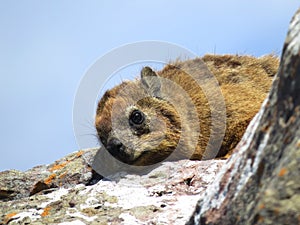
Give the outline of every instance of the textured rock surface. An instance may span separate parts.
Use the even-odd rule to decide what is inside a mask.
[[[1,189],[5,189],[0,206],[0,224],[118,224],[184,224],[189,218],[201,194],[212,181],[225,161],[221,160],[214,160],[201,162],[184,160],[176,162],[167,162],[145,175],[123,174],[119,173],[107,178],[111,180],[104,179],[93,185],[88,185],[90,180],[93,179],[90,171],[86,172],[89,160],[83,160],[86,156],[95,155],[95,149],[75,153],[49,166],[38,167],[24,173],[13,171],[4,172],[0,174],[1,184]],[[43,190],[37,193],[38,187]],[[82,171],[82,176],[78,174]],[[63,174],[63,178],[58,178]],[[33,189],[35,193],[31,193]]]
[[[22,172],[14,170],[0,172],[0,200],[5,201],[14,200],[33,195],[39,192],[45,192],[54,188],[63,187],[69,187],[72,185],[81,183],[86,185],[91,180],[92,174],[92,170],[90,166],[97,149],[92,149],[88,151],[80,151],[69,155],[47,166],[38,166],[25,172]]]
[[[293,18],[289,30],[284,47],[280,67],[269,97],[256,117],[252,122],[234,154],[213,184],[198,203],[195,213],[188,224],[300,224],[300,111],[300,9]]]

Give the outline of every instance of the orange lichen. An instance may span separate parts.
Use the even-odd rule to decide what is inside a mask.
[[[18,214],[15,212],[12,213],[10,213],[6,215],[6,218],[10,218]]]
[[[279,171],[278,176],[280,177],[284,176],[287,172],[287,169],[285,168],[283,168]]]
[[[83,155],[84,151],[80,150],[80,151],[76,153],[76,157],[79,157]]]
[[[80,151],[76,153],[77,154],[70,159],[67,159],[65,162],[53,165],[49,170],[51,172],[62,169],[63,168],[69,163],[75,159],[78,158],[83,155],[84,151],[82,150],[80,150]]]
[[[51,211],[51,207],[46,207],[41,215],[43,217],[50,215],[49,214],[50,209]]]
[[[296,147],[300,148],[300,140],[299,140],[296,145]]]
[[[56,177],[56,174],[51,174],[49,177],[44,180],[44,183],[48,185],[49,184],[53,181],[53,179],[57,178]]]
[[[263,204],[261,204],[258,206],[259,210],[266,208],[265,207],[265,205]]]
[[[18,214],[15,212],[11,213],[10,213],[6,215],[4,219],[4,223],[7,224],[11,219],[13,217]]]
[[[64,163],[54,165],[53,167],[48,170],[52,172],[53,172],[53,171],[61,169],[65,167],[69,162],[70,161],[65,161],[67,162],[62,162]]]
[[[59,175],[59,179],[63,179],[67,174],[66,172],[64,173],[63,173]]]

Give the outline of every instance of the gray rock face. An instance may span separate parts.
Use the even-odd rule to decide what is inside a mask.
[[[212,185],[198,203],[194,214],[187,224],[300,224],[300,118],[300,9],[292,19],[284,47],[279,70],[268,99],[264,103],[259,113],[249,126],[244,137],[237,147],[235,152],[226,166]]]
[[[28,197],[40,192],[46,192],[49,190],[61,187],[69,187],[75,184],[81,183],[86,184],[92,179],[92,168],[88,165],[90,165],[97,150],[98,149],[91,149],[88,151],[80,151],[69,155],[49,165],[38,166],[25,172],[22,172],[14,170],[0,172],[0,200],[5,202],[8,201],[20,199],[24,197]]]
[[[145,175],[118,173],[104,179],[93,185],[89,185],[92,179],[91,172],[83,172],[81,177],[77,173],[89,167],[88,161],[82,159],[87,155],[95,155],[95,148],[75,153],[49,166],[39,167],[24,173],[13,171],[3,172],[0,177],[4,183],[0,183],[2,191],[6,187],[6,195],[2,194],[2,202],[0,202],[0,224],[126,224],[130,225],[137,224],[184,224],[189,218],[200,196],[215,177],[226,160],[194,161],[184,160],[176,162],[167,162]],[[35,176],[37,170],[41,173],[36,179],[32,178],[26,183],[26,178]],[[64,180],[58,179],[64,173]],[[49,168],[55,168],[49,174]]]

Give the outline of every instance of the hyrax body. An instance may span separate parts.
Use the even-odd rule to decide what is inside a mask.
[[[99,102],[95,120],[95,124],[99,139],[107,150],[116,158],[125,163],[135,165],[150,165],[166,159],[174,160],[183,158],[200,159],[216,156],[223,156],[231,152],[241,138],[250,121],[258,111],[270,88],[272,80],[278,69],[278,59],[271,55],[258,58],[247,56],[217,56],[207,55],[200,59],[177,62],[166,66],[162,71],[154,72],[149,66],[142,69],[140,79],[125,82],[107,91]],[[210,82],[210,78],[206,76],[203,60],[219,83]],[[222,97],[224,97],[225,105],[222,109]],[[221,137],[220,145],[216,144]],[[214,156],[211,152],[217,152]],[[215,103],[213,98],[218,99]]]

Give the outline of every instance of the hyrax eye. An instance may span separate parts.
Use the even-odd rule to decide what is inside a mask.
[[[131,125],[140,125],[144,122],[145,118],[144,114],[140,111],[139,110],[135,110],[130,114],[129,121]]]

